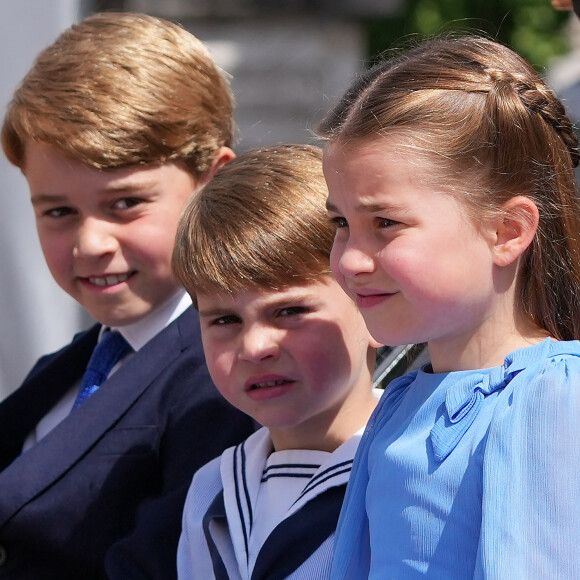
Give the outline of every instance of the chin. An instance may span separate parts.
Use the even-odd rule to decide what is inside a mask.
[[[97,321],[106,326],[117,327],[121,327],[138,322],[149,314],[150,310],[143,312],[142,311],[136,312],[109,312],[97,311],[91,312],[89,309],[89,312]]]

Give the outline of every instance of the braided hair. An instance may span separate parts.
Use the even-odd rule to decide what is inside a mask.
[[[519,309],[536,324],[557,339],[580,339],[580,203],[573,169],[580,161],[577,137],[561,103],[528,62],[506,46],[477,35],[437,37],[380,63],[360,76],[319,126],[318,133],[324,139],[343,143],[394,136],[402,137],[414,153],[426,156],[434,170],[428,179],[460,198],[476,221],[498,213],[510,198],[520,195],[528,196],[538,206],[540,221],[535,238],[524,256],[518,279],[517,297]]]

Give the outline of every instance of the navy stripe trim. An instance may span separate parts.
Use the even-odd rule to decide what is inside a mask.
[[[311,468],[316,470],[320,468],[320,464],[275,464],[277,465],[272,465],[266,468],[263,473],[266,474],[270,470],[275,469],[279,469],[286,468],[284,469],[297,468]]]
[[[312,487],[318,485],[318,481],[325,476],[333,471],[342,470],[338,473],[345,473],[345,469],[340,469],[348,466],[347,472],[352,468],[353,459],[347,461],[336,464],[321,472],[312,478],[311,482],[305,487],[304,494]],[[324,480],[329,479],[326,476]]]
[[[280,523],[269,536],[259,552],[254,569],[251,576],[251,580],[279,580],[286,578],[300,567],[322,544],[335,531],[346,488],[346,483],[326,491],[318,496],[297,512]]]
[[[238,464],[238,454],[243,444],[240,444],[234,449],[233,460],[234,484],[235,488],[236,502],[242,527],[243,536],[246,555],[248,559],[248,531],[246,528],[246,522],[243,511],[240,493],[240,485],[237,466]]]
[[[283,477],[288,478],[306,478],[310,479],[312,476],[312,474],[304,473],[303,474],[297,473],[272,473],[260,479],[262,483],[272,478],[279,478]]]
[[[213,572],[214,570],[215,580],[230,580],[226,568],[209,529],[211,520],[221,520],[221,526],[227,526],[225,508],[223,494],[223,490],[218,493],[202,519],[202,526],[212,562]]]
[[[253,527],[253,511],[250,498],[249,489],[246,473],[246,463],[245,440],[241,445],[240,452],[242,456],[242,472],[243,482],[245,497],[247,504],[249,522],[250,530],[251,531]]]
[[[331,479],[339,476],[345,473],[350,473],[351,469],[350,467],[341,471],[330,475],[324,479],[318,482],[313,486],[307,487],[293,503],[293,506],[304,498],[307,494],[311,492],[319,486],[324,484],[326,482]],[[345,485],[343,482],[338,485]]]

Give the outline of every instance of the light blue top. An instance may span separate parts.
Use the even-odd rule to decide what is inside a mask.
[[[580,341],[560,342],[547,340],[511,353],[501,367],[480,370],[435,374],[420,370],[393,381],[370,420],[357,453],[337,532],[331,579],[432,579],[463,580],[470,578],[521,580],[580,578]]]

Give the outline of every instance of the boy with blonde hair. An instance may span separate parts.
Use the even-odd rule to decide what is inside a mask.
[[[180,220],[173,263],[176,274],[191,295],[200,313],[202,339],[209,370],[219,391],[229,402],[266,426],[201,469],[194,477],[187,499],[178,554],[178,577],[186,580],[233,579],[255,577],[282,578],[325,578],[328,574],[333,548],[334,531],[359,438],[378,398],[371,388],[375,351],[359,311],[330,274],[329,258],[335,231],[324,210],[327,193],[322,171],[320,150],[311,146],[285,145],[247,152],[225,166],[187,205]]]
[[[70,345],[38,362],[20,388],[0,404],[0,574],[3,578],[55,580],[153,578],[164,580],[176,577],[175,560],[182,508],[189,482],[196,469],[255,430],[251,421],[221,398],[211,382],[203,358],[197,313],[171,271],[171,258],[178,217],[187,199],[232,157],[232,99],[228,84],[202,43],[176,24],[141,14],[101,13],[72,26],[40,54],[14,94],[2,127],[2,145],[9,160],[21,169],[28,183],[42,249],[53,278],[99,322],[75,338]]]

